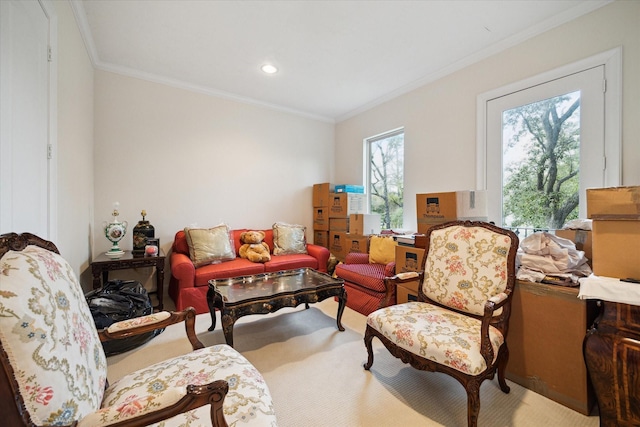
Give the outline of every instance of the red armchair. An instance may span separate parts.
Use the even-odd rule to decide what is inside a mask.
[[[335,275],[344,280],[347,293],[347,307],[359,312],[366,316],[372,312],[380,308],[395,304],[396,294],[395,286],[384,279],[395,275],[395,262],[391,262],[386,264],[369,263],[369,254],[365,253],[350,253],[346,255],[345,263],[337,265],[335,271]]]

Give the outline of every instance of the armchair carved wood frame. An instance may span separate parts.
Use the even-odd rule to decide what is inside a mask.
[[[369,357],[363,368],[369,370],[373,363],[372,338],[377,337],[392,355],[419,370],[441,372],[450,375],[463,385],[467,394],[468,426],[477,426],[480,405],[479,388],[484,379],[492,379],[497,371],[499,386],[506,394],[511,390],[504,379],[509,353],[506,341],[515,279],[515,259],[519,241],[515,233],[484,222],[456,221],[435,226],[428,230],[426,238],[426,250],[421,271],[416,273],[401,273],[387,279],[392,286],[417,279],[420,283],[418,301],[401,304],[380,309],[368,315],[364,341]]]
[[[11,233],[0,236],[0,403],[3,425],[130,426],[145,426],[164,421],[168,427],[192,421],[219,426],[226,426],[246,410],[271,425],[276,424],[270,395],[260,374],[242,355],[225,345],[204,348],[195,333],[195,311],[192,307],[180,312],[163,312],[115,323],[106,329],[97,332],[81,288],[70,266],[60,255],[54,244],[29,233],[17,234]],[[187,337],[194,351],[145,368],[128,375],[109,385],[106,377],[107,365],[101,342],[112,339],[120,339],[162,328],[184,321]],[[229,381],[234,381],[234,395],[239,394],[245,405],[233,403],[233,418],[225,417],[223,404],[229,390]]]

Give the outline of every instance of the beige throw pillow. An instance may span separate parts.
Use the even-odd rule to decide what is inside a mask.
[[[283,223],[275,223],[273,226],[273,239],[274,247],[273,251],[274,255],[295,254],[307,254],[305,230],[306,232],[306,227],[299,225],[294,225]]]
[[[229,228],[226,224],[222,224],[215,227],[207,229],[193,228],[188,227],[184,229],[189,249],[190,257],[196,268],[208,264],[236,259],[235,249],[232,237]]]
[[[370,236],[369,259],[369,263],[386,264],[395,261],[395,251],[397,243],[392,236]]]

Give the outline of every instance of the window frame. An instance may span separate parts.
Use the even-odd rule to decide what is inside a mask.
[[[366,204],[368,213],[373,213],[371,206],[371,163],[370,159],[371,155],[371,143],[384,139],[390,138],[399,134],[405,134],[405,128],[403,126],[374,135],[363,139],[363,161],[364,165],[363,172],[364,174],[363,179],[365,190]],[[404,184],[404,166],[403,168],[403,186]],[[403,154],[404,152],[404,141],[403,143]],[[403,216],[403,223],[404,221],[404,214]]]
[[[488,117],[487,110],[488,103],[493,99],[501,97],[538,85],[595,67],[603,65],[606,84],[606,90],[604,94],[604,152],[603,157],[604,179],[603,187],[619,186],[621,182],[621,119],[622,97],[622,61],[621,48],[615,48],[559,68],[480,94],[477,98],[476,179],[476,189],[489,191],[487,179],[487,162],[488,142],[487,121]],[[501,143],[500,140],[492,143]]]

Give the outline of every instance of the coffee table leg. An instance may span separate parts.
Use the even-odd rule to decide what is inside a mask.
[[[234,324],[236,319],[233,316],[223,312],[221,317],[222,321],[222,325],[223,331],[227,345],[233,347],[233,330]]]
[[[340,331],[344,331],[346,329],[342,326],[341,322],[341,319],[344,311],[345,305],[346,307],[347,296],[346,289],[345,291],[344,287],[338,296],[338,303],[339,301],[337,316],[337,326]]]
[[[207,302],[212,320],[212,325],[207,329],[210,331],[214,331],[216,324],[216,308],[222,311],[223,307],[223,301],[220,295],[215,292],[212,288],[209,288],[206,295]]]

